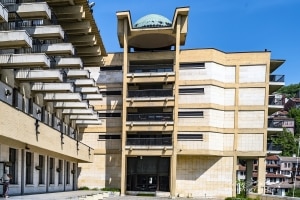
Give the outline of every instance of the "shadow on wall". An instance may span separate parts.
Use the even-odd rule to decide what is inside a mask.
[[[195,156],[178,156],[177,161],[177,180],[192,180],[194,181],[198,179],[203,175],[210,169],[218,162],[219,162],[221,158],[219,157],[196,156]],[[224,167],[226,166],[221,166]]]

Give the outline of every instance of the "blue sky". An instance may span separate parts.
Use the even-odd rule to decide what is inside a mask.
[[[285,84],[300,83],[300,0],[163,0],[159,1],[141,0],[124,0],[98,1],[94,0],[96,4],[93,8],[95,18],[107,52],[118,52],[123,50],[119,46],[117,36],[117,21],[116,12],[128,10],[131,12],[132,21],[135,22],[140,18],[148,14],[160,14],[172,20],[174,13],[176,7],[190,6],[187,40],[185,45],[181,49],[200,48],[215,48],[227,52],[252,51],[260,51],[266,49],[272,52],[270,58],[277,59],[284,59],[287,61],[277,70],[272,74],[285,75]]]

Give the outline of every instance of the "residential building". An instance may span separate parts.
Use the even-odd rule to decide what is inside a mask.
[[[103,97],[101,101],[96,101],[94,107],[98,112],[103,124],[81,128],[83,142],[87,143],[94,148],[94,164],[80,163],[81,171],[79,185],[91,187],[114,187],[121,188],[121,195],[133,192],[165,192],[172,197],[180,196],[199,197],[222,197],[235,196],[238,165],[238,160],[245,160],[246,178],[250,180],[252,176],[253,160],[257,160],[257,183],[258,193],[264,193],[266,165],[264,161],[267,153],[267,139],[269,135],[282,131],[282,127],[268,127],[268,116],[284,106],[269,105],[268,96],[284,85],[284,76],[272,74],[285,61],[272,59],[270,51],[248,52],[225,52],[215,49],[183,49],[188,32],[188,23],[189,7],[176,8],[172,21],[160,15],[154,14],[144,16],[134,23],[131,20],[130,12],[117,12],[117,36],[123,52],[109,53],[100,69],[100,76],[98,70],[89,69],[97,84]]]
[[[79,127],[101,123],[91,103],[91,102],[102,98],[94,79],[90,78],[89,71],[84,68],[90,66],[99,67],[102,61],[102,56],[106,54],[98,29],[87,1],[77,0],[47,0],[43,1],[29,0],[0,0],[0,134],[0,176],[7,170],[12,176],[9,191],[10,195],[17,195],[75,190],[77,189],[77,177],[81,175],[78,163],[93,163],[94,149],[81,141],[79,137]]]

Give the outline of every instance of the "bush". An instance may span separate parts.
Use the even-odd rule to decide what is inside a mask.
[[[103,188],[100,190],[105,191],[118,192],[120,192],[120,189],[118,188]]]
[[[90,189],[86,186],[85,186],[78,188],[78,190],[88,190]]]

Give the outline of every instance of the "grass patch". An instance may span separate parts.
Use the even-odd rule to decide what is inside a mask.
[[[78,190],[89,190],[89,187],[85,186],[78,188]]]
[[[116,192],[120,192],[120,189],[118,188],[103,188],[100,190],[105,191]]]

